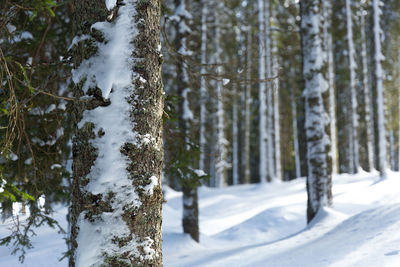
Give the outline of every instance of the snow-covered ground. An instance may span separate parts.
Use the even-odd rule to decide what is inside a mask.
[[[333,209],[324,209],[308,227],[305,220],[306,206],[305,179],[298,179],[288,183],[279,183],[260,185],[243,185],[221,189],[209,188],[200,188],[200,244],[195,243],[186,235],[182,234],[181,225],[181,194],[166,187],[166,196],[167,202],[164,206],[163,240],[164,265],[172,267],[216,266],[220,267],[253,266],[298,266],[302,267],[321,266],[400,266],[400,173],[389,172],[387,180],[380,181],[377,174],[340,175],[335,177],[333,190],[334,200]],[[57,262],[65,248],[62,237],[54,230],[43,228],[38,230],[38,236],[34,238],[35,249],[29,250],[24,264],[19,264],[16,256],[10,256],[8,248],[0,247],[0,267],[27,266],[67,266],[67,261]],[[67,209],[58,209],[57,218],[63,218]],[[7,225],[1,225],[0,236],[4,236]]]

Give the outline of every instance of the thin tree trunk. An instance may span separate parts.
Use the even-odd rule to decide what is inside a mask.
[[[381,42],[381,35],[380,16],[382,12],[379,6],[380,2],[379,0],[373,0],[372,4],[373,8],[373,16],[374,28],[373,32],[374,36],[375,54],[374,52],[375,68],[376,91],[377,97],[377,112],[378,146],[378,170],[380,173],[381,178],[386,178],[387,159],[386,156],[386,130],[385,125],[384,102],[383,73],[382,64],[383,57],[382,53]]]
[[[203,0],[202,3],[201,29],[201,70],[200,93],[200,137],[199,144],[200,154],[199,165],[199,169],[205,171],[205,145],[206,141],[205,134],[206,107],[206,95],[207,93],[205,76],[206,72],[207,54],[207,21],[208,11],[207,0]]]
[[[276,172],[275,179],[281,181],[282,179],[281,157],[280,136],[280,126],[279,103],[279,77],[273,80],[274,100],[274,119],[275,141],[275,168]],[[273,69],[273,73],[274,77],[277,77],[279,71],[278,54],[277,56],[278,51],[276,41],[273,40],[273,63],[272,61]]]
[[[374,168],[374,161],[373,138],[372,134],[373,130],[373,125],[370,121],[374,118],[371,115],[371,104],[370,95],[371,91],[368,76],[368,68],[366,39],[365,26],[366,28],[365,22],[365,18],[366,14],[364,14],[364,7],[361,10],[360,22],[361,34],[361,47],[362,51],[361,51],[363,74],[363,87],[365,111],[366,132],[367,146],[367,157],[368,167],[367,171],[372,171]]]
[[[163,87],[161,80],[160,21],[161,1],[150,0],[145,3],[133,0],[127,1],[117,9],[110,1],[105,7],[104,1],[82,0],[74,1],[75,13],[75,33],[81,36],[90,35],[91,42],[80,41],[73,50],[75,67],[73,78],[75,83],[74,94],[76,98],[83,98],[87,101],[76,101],[74,107],[75,136],[73,140],[73,176],[71,218],[71,245],[69,266],[162,266],[161,232],[162,204],[161,176],[163,155],[162,142]],[[92,45],[96,40],[102,44],[99,46]],[[135,61],[128,60],[129,56],[135,57]]]
[[[352,172],[357,174],[359,167],[359,154],[358,131],[358,119],[357,108],[356,85],[356,75],[355,71],[356,67],[355,60],[355,53],[353,37],[353,29],[351,5],[351,0],[346,0],[346,8],[347,30],[348,51],[349,60],[350,80],[351,102],[351,135],[350,133],[353,151],[352,152],[353,158],[351,158],[352,162]]]
[[[274,146],[274,126],[273,117],[274,113],[273,104],[273,81],[267,81],[267,106],[268,110],[267,119],[267,139],[268,143],[267,147],[268,153],[268,166],[269,180],[272,181],[276,179],[275,164],[274,155],[275,157]],[[265,0],[265,38],[266,60],[266,74],[268,78],[271,78],[273,73],[272,64],[271,37],[270,14],[270,0]]]
[[[224,124],[224,118],[225,114],[224,109],[224,101],[222,92],[223,88],[222,80],[220,79],[217,82],[216,90],[217,102],[217,144],[216,167],[216,187],[224,187],[226,184],[227,175],[226,170],[228,165],[226,161],[226,144]],[[215,17],[216,30],[215,31],[216,61],[217,65],[222,63],[222,50],[220,42],[221,40],[221,35],[220,14],[222,13],[217,13]],[[222,1],[217,1],[217,7],[216,9],[218,12],[222,12],[224,5]],[[222,72],[222,65],[217,66],[217,73],[220,78]]]
[[[301,169],[300,158],[299,143],[298,139],[297,120],[297,107],[295,97],[294,88],[292,88],[291,107],[292,105],[292,120],[293,136],[294,152],[295,162],[296,174],[296,178],[302,177],[301,176]]]
[[[191,187],[185,186],[182,188],[183,194],[183,215],[182,219],[183,231],[184,233],[188,233],[196,242],[199,242],[199,230],[198,213],[199,215],[198,208],[198,198],[197,187]]]
[[[398,111],[398,121],[397,144],[398,148],[397,155],[397,171],[400,171],[400,76],[400,50],[397,59],[397,79],[398,83],[397,85],[398,89],[397,93],[399,94],[397,104],[398,102],[398,107],[397,105]]]
[[[389,139],[390,157],[390,162],[391,170],[394,171],[395,171],[396,165],[396,159],[395,161],[396,156],[395,141],[394,130],[390,130]]]
[[[238,120],[237,99],[237,84],[235,83],[231,86],[233,86],[233,96],[232,117],[232,173],[233,185],[235,185],[239,184],[239,178],[238,169],[239,165],[238,158]]]
[[[336,113],[335,89],[335,85],[334,81],[335,77],[334,68],[333,49],[332,36],[332,5],[330,1],[323,1],[323,12],[325,20],[324,27],[324,34],[325,46],[327,51],[328,61],[328,73],[329,95],[329,107],[330,127],[331,147],[332,169],[333,174],[338,174],[338,164],[337,141]]]
[[[251,52],[252,38],[252,31],[251,27],[247,27],[247,42],[246,47],[247,45],[246,54],[246,76],[247,82],[245,86],[245,107],[244,111],[245,115],[245,122],[244,139],[243,160],[242,160],[244,167],[244,178],[243,180],[245,184],[250,183],[250,177],[251,173],[250,168],[250,124],[251,126],[250,120],[250,116],[251,94],[251,69],[252,63],[251,65],[252,56]]]
[[[176,62],[177,84],[177,92],[180,97],[178,112],[178,125],[180,133],[181,141],[185,146],[184,154],[190,159],[191,153],[191,126],[193,118],[193,113],[190,108],[189,94],[191,91],[189,77],[183,60],[179,60]],[[192,181],[188,183],[184,182],[182,184],[183,200],[183,207],[182,224],[184,233],[188,233],[195,241],[199,242],[198,208],[197,179],[191,171],[187,171],[181,170],[182,179],[185,181]],[[177,50],[187,56],[191,55],[189,44],[190,30],[190,21],[192,17],[188,9],[186,0],[175,0],[176,14],[178,20],[176,24],[176,44]],[[193,162],[189,159],[186,163],[188,164],[187,169],[193,169]]]
[[[258,0],[258,6],[259,14],[258,12],[259,35],[259,81],[260,79],[259,88],[259,92],[258,96],[259,104],[259,145],[260,149],[259,154],[259,168],[260,182],[263,183],[267,182],[267,142],[267,134],[266,101],[266,82],[262,82],[266,79],[265,64],[266,55],[265,46],[265,29],[264,4],[264,0]]]
[[[303,76],[305,83],[304,95],[305,99],[305,123],[307,144],[308,164],[307,191],[308,196],[307,219],[309,223],[323,206],[330,206],[332,202],[331,181],[331,172],[330,145],[329,136],[326,131],[329,130],[329,121],[324,102],[327,100],[328,83],[326,79],[327,61],[326,52],[323,45],[324,44],[322,28],[323,24],[322,0],[303,0],[301,3],[301,28],[302,44],[303,66]]]

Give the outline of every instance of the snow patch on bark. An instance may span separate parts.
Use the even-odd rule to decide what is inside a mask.
[[[106,6],[108,10],[110,10],[114,8],[116,6],[117,0],[106,0]]]
[[[137,35],[138,30],[134,26],[132,14],[127,17],[125,9],[130,9],[127,2],[127,7],[120,7],[120,17],[113,23],[105,22],[98,22],[93,24],[91,28],[101,31],[108,42],[98,44],[98,55],[86,60],[76,69],[72,71],[73,75],[73,80],[76,84],[86,77],[83,87],[85,94],[88,89],[97,87],[101,89],[103,98],[109,99],[112,88],[118,86],[123,87],[131,83],[132,79],[130,66],[132,66],[131,57],[132,45],[130,42],[133,36]]]
[[[156,176],[152,176],[148,179],[150,180],[150,184],[148,184],[148,185],[144,187],[145,193],[148,195],[153,195],[154,189],[157,185],[158,187],[158,178]]]
[[[115,255],[129,254],[128,258],[138,258],[144,260],[153,258],[155,251],[151,247],[154,241],[148,237],[139,242],[123,219],[122,216],[126,210],[140,206],[141,202],[127,171],[127,159],[121,152],[121,148],[127,143],[146,145],[153,139],[150,135],[139,135],[133,131],[134,127],[131,116],[131,106],[128,101],[135,91],[133,84],[134,79],[144,79],[132,73],[133,66],[132,53],[134,46],[132,41],[138,33],[134,19],[136,13],[133,1],[127,1],[124,6],[119,7],[118,18],[113,22],[98,22],[92,25],[92,29],[96,29],[102,32],[106,41],[98,45],[98,54],[83,62],[80,66],[73,71],[73,79],[76,84],[85,79],[82,90],[86,93],[89,88],[99,88],[104,98],[110,99],[110,105],[85,111],[78,127],[86,127],[87,123],[94,123],[94,131],[98,136],[90,142],[97,150],[97,157],[88,176],[90,183],[83,189],[93,195],[101,194],[105,202],[110,205],[111,211],[102,213],[89,220],[86,210],[80,214],[78,220],[79,233],[77,237],[76,266],[98,266],[104,263],[104,257]],[[146,194],[151,195],[158,184],[157,177],[152,176],[148,185],[143,188]],[[108,9],[114,8],[116,1],[110,0],[106,2]],[[122,245],[118,240],[131,240]],[[139,248],[143,249],[147,255],[142,256]]]
[[[308,191],[312,212],[317,212],[321,207],[330,205],[330,200],[328,194],[330,190],[329,186],[331,173],[328,173],[329,155],[330,152],[328,148],[330,143],[329,137],[325,131],[326,126],[328,126],[330,121],[324,107],[323,93],[327,91],[329,86],[324,76],[325,67],[327,62],[327,55],[323,48],[323,41],[321,37],[320,26],[324,22],[318,1],[314,1],[311,6],[305,7],[302,13],[301,27],[303,36],[302,40],[303,60],[303,76],[305,80],[305,89],[303,94],[305,98],[305,123],[307,142],[308,180]]]

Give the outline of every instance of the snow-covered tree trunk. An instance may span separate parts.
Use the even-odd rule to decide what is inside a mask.
[[[329,107],[330,127],[331,147],[332,169],[333,174],[338,174],[338,163],[337,142],[336,111],[335,90],[335,86],[334,82],[335,78],[334,67],[333,48],[332,37],[332,3],[329,1],[323,1],[323,12],[325,20],[324,25],[324,35],[325,45],[327,53],[328,65],[328,74],[329,96]]]
[[[182,220],[183,232],[189,234],[195,242],[199,242],[199,226],[198,213],[199,215],[198,206],[198,195],[197,184],[192,186],[183,186],[182,188],[183,196],[182,200],[183,204],[183,213]]]
[[[294,89],[292,89],[291,105],[292,109],[292,120],[293,136],[294,154],[295,160],[295,164],[296,178],[302,177],[301,176],[301,169],[300,158],[299,143],[298,138],[297,119],[297,109],[296,100],[294,92]]]
[[[217,150],[215,163],[216,173],[215,177],[216,181],[216,187],[222,187],[226,185],[227,181],[227,169],[228,165],[226,161],[226,144],[227,142],[225,138],[224,119],[225,114],[224,110],[223,87],[223,83],[221,79],[217,81],[216,91],[217,103],[217,142],[216,146]],[[217,4],[215,18],[215,47],[216,51],[215,58],[217,64],[220,64],[217,68],[217,73],[220,78],[222,72],[222,55],[221,38],[221,34],[220,15],[224,8],[224,3],[221,1],[217,1]]]
[[[382,64],[383,57],[381,43],[381,36],[382,32],[380,24],[380,16],[382,13],[379,0],[372,0],[373,14],[373,21],[374,25],[373,29],[374,41],[374,47],[375,75],[377,102],[377,118],[378,140],[378,170],[380,173],[381,178],[386,178],[387,159],[386,150],[386,130],[385,125],[384,102],[383,73]]]
[[[244,174],[243,181],[245,184],[250,183],[250,177],[251,173],[250,166],[250,116],[251,94],[251,81],[250,83],[251,78],[252,56],[251,50],[252,44],[252,31],[251,27],[247,28],[246,52],[246,79],[247,81],[245,85],[245,97],[244,120],[244,145],[242,155],[242,159]]]
[[[191,91],[189,78],[184,60],[176,60],[176,79],[177,93],[180,97],[178,108],[178,125],[181,139],[180,141],[185,147],[185,155],[190,158],[191,150],[191,127],[193,119],[193,113],[190,107],[189,94]],[[182,199],[183,207],[182,225],[184,233],[188,233],[195,241],[199,241],[198,208],[197,182],[192,171],[193,168],[191,160],[185,161],[186,166],[180,171],[183,180],[182,184],[183,200]],[[177,51],[184,56],[191,56],[192,52],[189,47],[190,27],[190,21],[192,20],[192,16],[188,10],[187,0],[175,0],[175,14],[174,19],[176,22],[176,34],[175,38]]]
[[[259,71],[258,71],[260,83],[259,84],[259,92],[258,96],[259,104],[259,149],[260,147],[259,156],[259,168],[260,182],[263,183],[267,182],[267,142],[267,134],[266,95],[266,82],[262,81],[266,79],[265,63],[266,61],[265,38],[265,29],[264,4],[264,0],[258,0],[258,6],[259,14],[258,12],[259,35]]]
[[[365,22],[366,12],[363,7],[360,12],[361,44],[362,69],[363,77],[363,87],[364,99],[365,111],[364,109],[365,115],[366,129],[367,153],[367,157],[368,167],[367,171],[370,171],[374,169],[374,144],[373,146],[374,139],[372,135],[373,129],[373,123],[372,125],[373,116],[371,116],[371,103],[370,96],[371,92],[370,85],[368,77],[368,68],[366,31],[365,30],[366,26]]]
[[[208,9],[207,0],[203,0],[202,3],[201,26],[201,46],[200,50],[201,56],[201,68],[200,73],[201,71],[200,90],[200,123],[199,121],[200,127],[200,137],[199,144],[200,154],[199,165],[199,169],[205,171],[205,147],[206,141],[205,132],[206,110],[206,97],[207,93],[205,76],[206,72],[207,54],[207,23]]]
[[[280,135],[280,127],[279,104],[279,79],[275,78],[272,83],[274,94],[274,100],[273,98],[274,106],[273,104],[274,110],[274,119],[275,141],[275,168],[276,172],[275,179],[280,181],[283,177],[282,178],[281,158]],[[279,69],[278,56],[278,51],[275,39],[272,41],[273,47],[273,57],[272,62],[273,72],[273,76],[276,77],[278,76]]]
[[[396,156],[395,141],[394,131],[392,128],[389,133],[389,140],[390,158],[390,166],[392,171],[394,171],[396,167],[396,159],[395,161]]]
[[[397,85],[398,89],[398,156],[398,169],[396,170],[400,172],[400,78],[398,78],[398,82],[399,81]],[[398,74],[400,71],[400,50],[397,61],[398,59],[397,65],[398,63]]]
[[[239,175],[238,171],[239,167],[238,152],[238,115],[237,94],[237,84],[235,83],[231,86],[233,87],[232,94],[233,99],[231,100],[233,101],[232,106],[232,181],[233,185],[235,185],[239,184]]]
[[[331,205],[332,200],[331,185],[331,174],[330,141],[327,132],[329,129],[329,118],[325,108],[326,95],[328,91],[328,83],[326,79],[327,61],[326,51],[324,50],[323,29],[323,19],[322,0],[303,0],[301,3],[301,24],[303,67],[303,76],[305,83],[304,95],[305,99],[305,121],[307,148],[308,168],[307,187],[308,199],[307,218],[309,223],[322,207]]]
[[[370,97],[371,93],[371,89],[370,84],[368,78],[368,70],[367,47],[367,40],[365,32],[365,26],[366,28],[365,21],[366,12],[363,7],[360,12],[361,44],[361,52],[363,80],[363,87],[364,99],[365,111],[364,109],[365,114],[365,118],[367,146],[367,157],[368,167],[367,171],[370,171],[374,169],[374,144],[373,146],[374,139],[372,135],[373,131],[373,125],[371,121],[373,118],[371,111],[371,101]]]
[[[351,103],[351,133],[350,138],[352,145],[353,150],[352,152],[353,158],[351,158],[352,162],[351,166],[353,173],[357,173],[359,168],[359,154],[358,131],[358,120],[357,107],[356,84],[356,72],[355,53],[353,35],[353,27],[351,5],[351,0],[346,0],[346,6],[347,34],[349,63],[350,79]]]
[[[75,11],[74,22],[76,35],[75,39],[73,79],[75,83],[74,96],[81,100],[74,103],[75,136],[73,140],[73,179],[71,217],[71,245],[69,266],[162,266],[161,232],[162,204],[161,177],[163,152],[162,143],[163,88],[161,80],[161,66],[162,60],[160,38],[160,19],[161,1],[153,0],[145,1],[127,0],[122,3],[114,1],[74,0]]]
[[[269,180],[272,181],[276,179],[275,163],[274,140],[274,124],[273,119],[274,115],[273,100],[273,81],[267,81],[267,107],[268,111],[267,116],[267,140],[268,144],[267,148],[268,154],[268,166]],[[270,11],[270,0],[265,0],[265,39],[266,61],[266,74],[268,78],[272,78],[273,71],[272,62],[272,56],[271,45],[272,41],[270,21],[271,20]]]

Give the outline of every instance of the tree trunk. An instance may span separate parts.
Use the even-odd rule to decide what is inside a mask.
[[[267,96],[267,138],[268,146],[267,144],[268,158],[268,167],[269,181],[272,181],[276,179],[275,162],[274,155],[275,157],[274,146],[274,123],[273,118],[274,114],[273,103],[273,82],[268,80],[266,84]],[[265,0],[265,35],[266,63],[266,74],[267,78],[271,78],[273,75],[271,43],[272,39],[271,32],[270,19],[270,0]]]
[[[324,25],[324,35],[325,45],[327,53],[328,58],[328,73],[329,95],[329,107],[330,127],[331,147],[332,169],[333,174],[338,174],[338,165],[337,142],[336,114],[335,88],[335,84],[334,81],[335,77],[334,68],[333,49],[332,36],[332,5],[330,1],[323,1],[323,12],[325,20]]]
[[[339,172],[351,173],[353,171],[352,166],[353,159],[352,152],[353,152],[351,138],[351,98],[350,81],[348,48],[347,35],[346,10],[345,1],[330,1],[332,4],[332,12],[335,16],[332,16],[332,35],[334,47],[335,78],[336,100],[336,120],[341,123],[336,123],[337,131],[337,148]]]
[[[373,16],[374,28],[373,32],[374,36],[374,48],[375,52],[374,56],[375,64],[375,75],[377,102],[377,118],[378,140],[378,170],[380,173],[381,178],[386,178],[387,159],[386,150],[386,129],[385,125],[384,102],[383,73],[382,64],[383,57],[382,53],[381,42],[381,35],[380,16],[382,12],[379,6],[380,0],[373,0],[372,4],[373,8]]]
[[[250,117],[251,93],[251,69],[252,63],[251,65],[252,56],[251,52],[252,36],[251,27],[247,27],[246,58],[246,79],[247,81],[245,85],[245,93],[244,91],[245,96],[244,119],[244,142],[242,158],[243,170],[244,170],[243,183],[245,184],[250,183],[250,177],[251,173],[250,166],[250,124],[251,126]]]
[[[276,172],[275,179],[279,181],[283,180],[282,173],[281,157],[280,134],[280,128],[279,99],[280,101],[279,94],[279,78],[276,78],[272,83],[273,87],[274,95],[273,103],[274,102],[274,120],[275,142],[275,168]],[[272,62],[273,68],[273,73],[274,77],[277,77],[279,73],[278,51],[277,45],[275,40],[273,40],[273,58]]]
[[[200,133],[199,144],[200,154],[199,165],[199,169],[205,171],[205,147],[206,141],[205,132],[206,110],[206,95],[207,93],[205,76],[206,72],[207,54],[207,22],[208,10],[207,1],[203,0],[202,3],[201,28],[201,47],[200,51],[201,55],[201,70],[200,93]]]
[[[295,95],[294,90],[294,88],[292,88],[291,106],[292,108],[292,120],[293,136],[294,154],[295,160],[295,164],[296,178],[302,177],[301,176],[301,171],[300,156],[299,143],[298,138],[297,119],[297,108]]]
[[[232,88],[233,86],[233,92],[232,98],[233,96],[232,117],[232,181],[233,185],[238,185],[239,183],[239,173],[238,166],[239,168],[238,151],[238,110],[237,105],[238,107],[237,100],[237,84],[233,82]]]
[[[191,92],[189,77],[183,60],[176,60],[176,71],[177,93],[179,97],[178,118],[178,123],[180,142],[184,147],[183,152],[187,161],[181,160],[188,165],[183,167],[180,173],[181,177],[184,181],[182,184],[183,200],[183,212],[182,223],[184,233],[188,233],[195,241],[199,242],[198,209],[197,180],[192,171],[194,162],[190,160],[192,152],[190,144],[191,142],[191,126],[193,118],[193,113],[190,108],[190,103],[188,94]],[[185,56],[190,56],[191,54],[189,44],[190,26],[192,17],[188,10],[188,7],[185,0],[175,0],[176,10],[176,14],[177,19],[176,24],[176,50]]]
[[[182,188],[183,192],[183,214],[182,221],[183,229],[184,233],[188,233],[196,242],[199,242],[199,232],[198,213],[199,215],[198,208],[198,198],[197,187],[191,187],[185,186]]]
[[[74,96],[81,100],[75,101],[74,110],[75,136],[73,140],[73,176],[71,218],[71,245],[69,266],[162,266],[161,231],[162,216],[161,212],[162,202],[161,177],[163,152],[162,142],[163,87],[161,82],[160,17],[161,1],[156,0],[140,1],[133,0],[125,1],[125,5],[115,6],[109,0],[107,8],[104,1],[82,0],[74,1],[75,11],[74,22],[77,44],[73,48],[75,69],[72,74],[75,83]]]
[[[361,47],[362,51],[361,51],[363,75],[363,87],[365,111],[365,120],[367,148],[367,171],[372,171],[374,168],[374,151],[373,146],[374,148],[373,140],[374,142],[373,133],[373,122],[372,124],[373,117],[371,113],[371,103],[370,96],[371,92],[370,85],[368,77],[368,67],[366,38],[366,34],[365,27],[366,29],[365,18],[366,14],[364,14],[365,10],[366,9],[362,8],[360,13],[361,13],[360,19],[361,37]]]
[[[322,36],[323,17],[322,12],[322,0],[305,0],[301,2],[301,28],[302,44],[303,66],[303,78],[305,82],[305,89],[304,89],[306,120],[305,124],[306,132],[308,160],[308,167],[307,188],[308,198],[307,219],[309,223],[322,207],[331,205],[332,201],[331,184],[331,168],[329,130],[329,118],[325,108],[328,89],[328,83],[326,79],[327,61],[327,57]]]
[[[267,133],[266,100],[266,82],[262,81],[266,79],[265,65],[265,59],[266,55],[265,48],[265,19],[263,9],[264,11],[264,0],[258,0],[258,7],[259,11],[258,15],[259,33],[259,92],[258,96],[259,104],[259,162],[259,168],[260,182],[263,183],[267,182],[267,172],[268,167],[267,162]]]
[[[356,70],[355,53],[353,37],[353,25],[352,21],[351,0],[346,0],[346,8],[347,30],[348,51],[349,61],[350,80],[351,102],[351,130],[350,139],[352,143],[352,149],[353,147],[352,155],[353,155],[351,167],[353,173],[357,173],[359,168],[359,154],[358,131],[358,120],[357,107],[356,84]]]
[[[398,154],[397,152],[398,160],[397,172],[398,170],[400,173],[400,80],[398,77],[398,85],[397,83],[398,91]],[[399,52],[397,61],[398,67],[398,74],[400,71],[400,50]]]
[[[224,121],[225,119],[223,91],[223,84],[221,78],[217,82],[216,90],[217,104],[217,143],[216,164],[215,168],[216,170],[216,187],[224,187],[227,183],[227,169],[228,165],[226,161],[226,145]],[[216,8],[217,12],[215,15],[215,23],[216,27],[215,31],[216,64],[218,64],[217,71],[218,76],[220,77],[222,73],[222,57],[220,16],[224,8],[224,3],[221,1],[217,1],[217,6]]]

